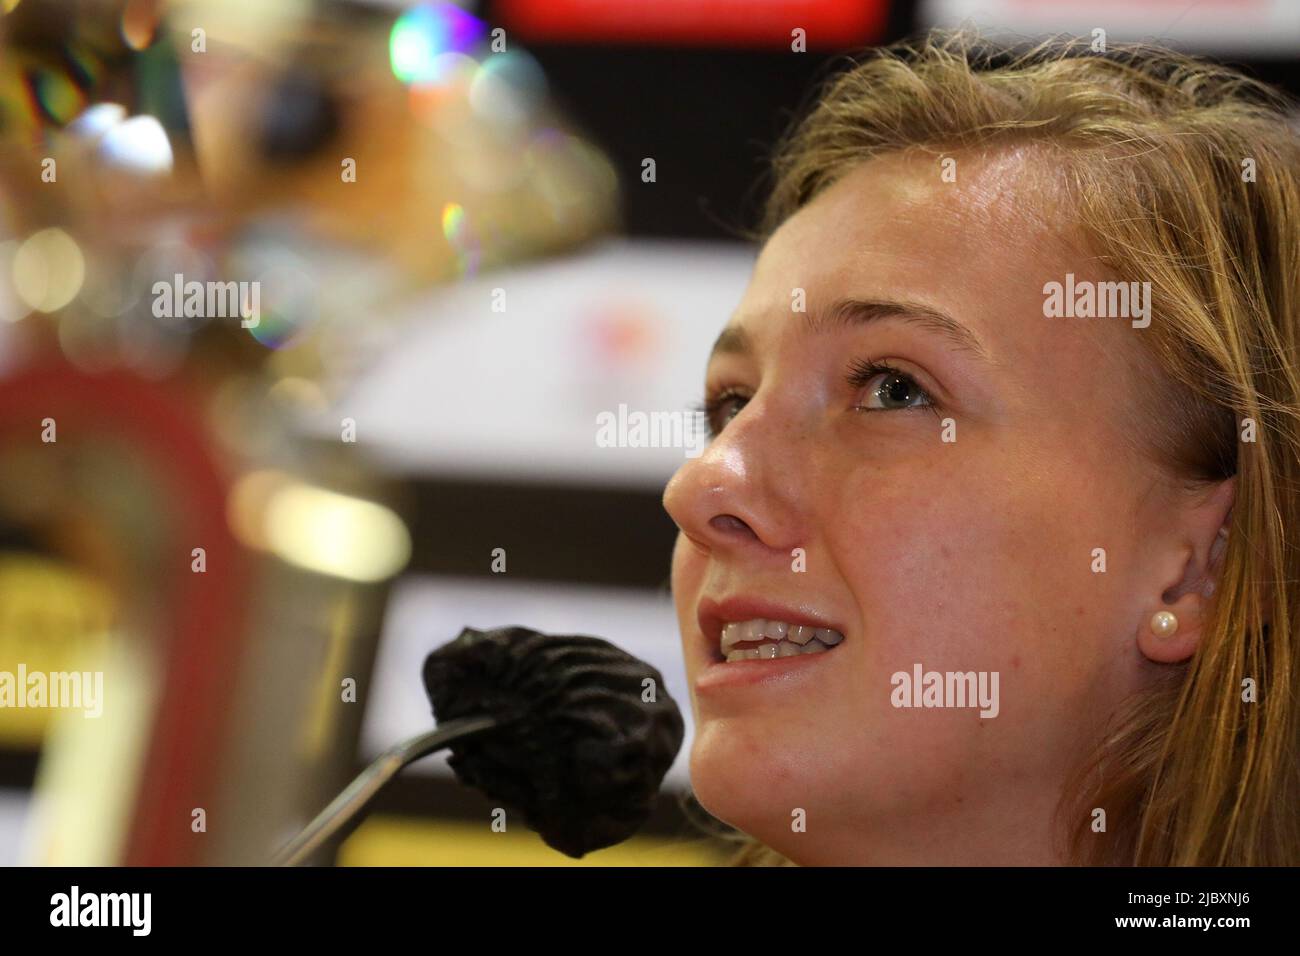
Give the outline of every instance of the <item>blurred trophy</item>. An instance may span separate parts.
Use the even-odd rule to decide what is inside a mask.
[[[406,330],[386,317],[411,296],[519,260],[575,247],[614,227],[618,183],[605,157],[555,115],[540,68],[502,33],[455,4],[310,3],[305,0],[213,0],[209,2],[5,0],[0,5],[2,144],[0,151],[0,723],[0,786],[33,787],[22,862],[41,864],[261,864],[350,776],[387,587],[411,551],[403,483],[367,457],[363,424],[342,416],[322,433],[319,420],[378,351],[400,344]]]

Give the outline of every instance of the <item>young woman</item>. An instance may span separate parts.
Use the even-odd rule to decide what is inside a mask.
[[[1020,57],[997,53],[958,33],[879,52],[834,79],[777,152],[763,245],[750,285],[708,359],[704,401],[714,438],[667,485],[664,504],[679,528],[672,578],[696,722],[690,772],[701,805],[751,838],[741,861],[817,864],[1300,864],[1300,554],[1300,144],[1281,97],[1235,72],[1163,50],[1052,43]]]

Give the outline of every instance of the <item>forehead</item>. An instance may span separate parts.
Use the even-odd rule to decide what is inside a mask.
[[[799,332],[800,323],[790,321],[792,305],[801,289],[809,313],[840,297],[921,302],[958,319],[985,347],[985,352],[998,365],[1031,361],[1042,366],[1043,351],[1067,349],[1060,366],[1095,362],[1100,354],[1117,348],[1121,322],[1062,324],[1044,317],[1044,284],[1062,281],[1068,271],[1080,278],[1105,279],[1107,274],[1087,250],[1066,195],[1060,163],[1039,146],[977,154],[916,152],[881,156],[856,165],[780,226],[761,251],[751,283],[729,325],[742,327],[761,350]],[[1061,367],[1054,374],[1072,374],[1077,369]],[[956,160],[946,168],[943,158]]]
[[[1052,160],[1023,149],[1008,149],[985,154],[910,152],[884,155],[856,165],[783,224],[765,244],[756,267],[753,291],[761,297],[779,294],[789,298],[791,286],[829,291],[875,283],[909,284],[939,296],[946,287],[1024,284],[1036,294],[1068,265],[1080,265],[1079,244]]]

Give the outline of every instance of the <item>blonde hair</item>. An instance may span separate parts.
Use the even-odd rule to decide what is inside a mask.
[[[853,166],[882,153],[1041,144],[1058,166],[1092,253],[1123,281],[1150,281],[1153,322],[1142,334],[1166,379],[1159,415],[1146,416],[1153,457],[1190,487],[1237,477],[1227,543],[1205,630],[1195,655],[1126,707],[1062,796],[1059,820],[1066,858],[1076,862],[1147,865],[1263,865],[1300,863],[1300,669],[1297,664],[1300,510],[1300,145],[1283,96],[1233,70],[1155,47],[1126,44],[1095,54],[1084,41],[1056,39],[1019,55],[993,48],[965,30],[879,50],[830,81],[809,113],[792,128],[776,152],[762,235],[766,235]],[[747,865],[790,862],[752,839],[735,861]],[[1092,807],[1106,810],[1107,832],[1092,833]],[[1247,418],[1255,423],[1255,441],[1237,440]],[[1245,680],[1253,679],[1259,701],[1243,701]]]

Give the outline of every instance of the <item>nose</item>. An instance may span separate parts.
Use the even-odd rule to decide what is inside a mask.
[[[787,466],[800,459],[757,401],[752,399],[741,414],[731,420],[698,458],[687,459],[668,482],[663,497],[663,506],[680,530],[698,546],[707,551],[757,549],[786,553],[799,545],[796,482],[798,469]]]

